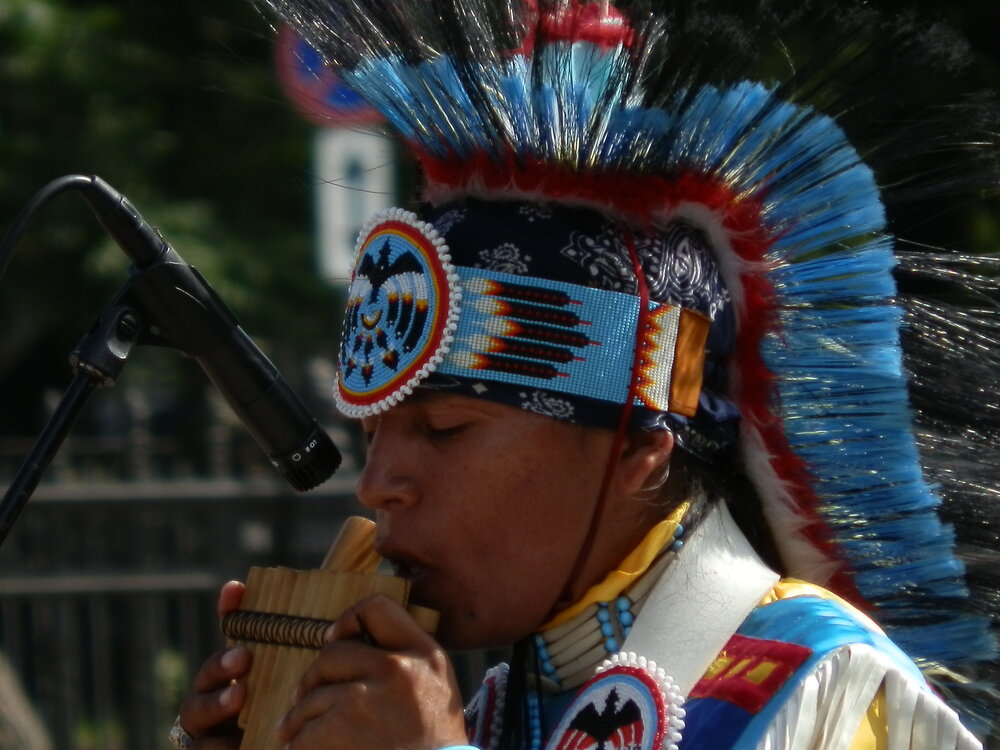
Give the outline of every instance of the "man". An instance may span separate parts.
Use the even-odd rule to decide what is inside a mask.
[[[846,59],[824,59],[868,108],[838,99],[824,67],[776,84],[722,53],[723,16],[660,17],[633,4],[619,9],[605,2],[325,3],[275,1],[272,5],[386,115],[420,162],[427,182],[420,214],[397,208],[374,216],[360,234],[335,389],[341,412],[360,419],[370,446],[357,494],[378,520],[377,548],[413,586],[414,599],[442,613],[435,639],[384,598],[366,599],[338,620],[277,731],[290,748],[608,748],[974,748],[980,744],[931,690],[910,658],[861,609],[876,615],[915,659],[947,669],[989,657],[988,621],[967,611],[950,535],[936,515],[937,497],[922,477],[901,358],[884,192],[842,126],[876,109],[855,81],[897,68],[843,45],[882,31],[869,16],[847,24],[829,48]],[[206,661],[179,718],[175,736],[199,749],[237,747],[230,722],[244,701],[248,654],[237,649]],[[444,649],[514,646],[511,664],[495,668],[464,713]],[[240,586],[224,589],[220,610],[236,607]],[[809,96],[841,115],[839,123],[810,104]]]

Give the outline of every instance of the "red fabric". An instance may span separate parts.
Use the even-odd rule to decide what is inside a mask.
[[[759,712],[812,653],[811,649],[795,644],[747,637],[736,634],[728,643],[706,675],[692,689],[689,698],[713,698],[730,703],[752,714]]]
[[[522,46],[516,54],[531,55],[540,36],[544,42],[587,42],[607,50],[620,45],[631,47],[635,42],[635,34],[626,15],[610,4],[598,2],[585,2],[574,0],[568,5],[543,14],[539,13],[537,0],[526,2],[535,24],[529,24],[529,31]]]

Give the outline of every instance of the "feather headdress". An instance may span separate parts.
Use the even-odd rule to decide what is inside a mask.
[[[789,573],[827,585],[869,611],[925,670],[953,676],[962,668],[994,669],[991,618],[997,617],[996,538],[1000,522],[1000,458],[1000,332],[995,261],[907,246],[896,227],[913,204],[943,211],[960,191],[997,187],[996,148],[988,142],[990,105],[975,98],[939,107],[903,99],[909,81],[956,66],[962,47],[958,39],[910,20],[889,22],[868,9],[764,4],[747,19],[700,2],[676,3],[665,16],[660,3],[596,0],[261,0],[312,45],[385,117],[421,164],[427,202],[441,206],[458,199],[539,201],[595,209],[616,220],[655,230],[683,220],[703,232],[731,297],[737,333],[726,369],[726,397],[740,411],[739,443],[746,471],[760,495]],[[941,303],[943,287],[957,288],[965,297]],[[973,597],[964,580],[963,560],[970,566]]]

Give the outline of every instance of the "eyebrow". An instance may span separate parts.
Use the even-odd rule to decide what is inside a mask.
[[[447,405],[457,408],[468,409],[492,416],[502,416],[502,412],[495,407],[501,406],[486,399],[480,399],[439,390],[418,388],[398,405],[403,407],[407,404],[420,405],[436,402],[444,402],[445,398],[450,400]],[[454,401],[450,399],[461,399],[461,401]]]

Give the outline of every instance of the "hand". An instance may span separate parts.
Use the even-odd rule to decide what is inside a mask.
[[[462,701],[451,664],[444,650],[414,622],[404,609],[384,596],[374,596],[349,609],[328,632],[328,643],[300,681],[291,709],[279,727],[279,737],[291,750],[428,750],[467,743]]]
[[[245,648],[238,647],[219,651],[206,660],[194,678],[193,691],[182,703],[179,716],[182,728],[195,739],[190,750],[238,750],[242,733],[236,725],[236,719],[246,699],[245,685],[237,681],[246,675],[250,667],[251,655]],[[245,587],[239,582],[229,582],[221,589],[218,604],[219,618],[239,607]]]

